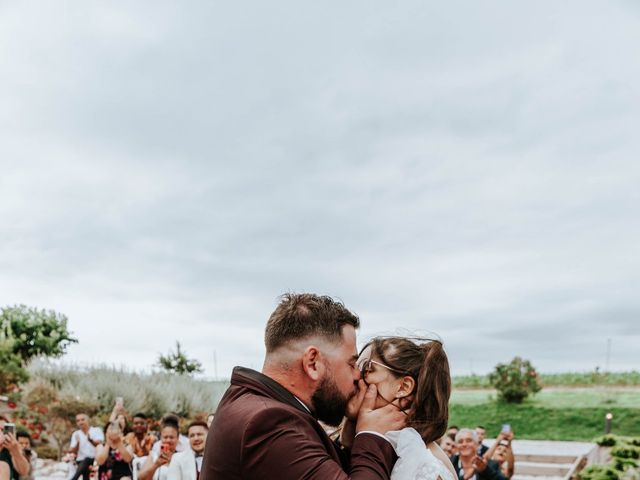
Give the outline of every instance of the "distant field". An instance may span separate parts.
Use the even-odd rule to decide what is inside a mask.
[[[529,399],[527,403],[535,406],[551,408],[574,408],[578,407],[585,408],[613,407],[630,408],[640,408],[640,387],[593,387],[559,388],[548,387]],[[471,390],[459,390],[454,389],[451,399],[452,403],[469,406],[483,404],[496,399],[497,395],[495,390],[491,389]]]
[[[605,413],[613,413],[613,432],[622,435],[640,435],[640,387],[592,387],[590,388],[547,388],[521,405],[506,404],[495,401],[496,393],[492,390],[454,390],[451,400],[450,413],[450,424],[473,427],[480,425],[486,426],[491,437],[497,435],[503,423],[510,423],[519,438],[557,440],[576,440],[589,441],[603,433]]]
[[[548,387],[553,386],[591,386],[600,385],[604,386],[608,385],[613,386],[640,386],[640,371],[632,371],[630,372],[622,372],[598,373],[594,372],[578,373],[540,374],[540,379],[543,385]],[[453,382],[454,388],[491,388],[487,375],[471,375],[469,376],[457,376],[452,378]]]

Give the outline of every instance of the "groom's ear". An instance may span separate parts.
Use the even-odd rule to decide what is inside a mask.
[[[302,367],[305,374],[313,381],[319,381],[324,373],[325,368],[323,362],[320,360],[321,354],[319,350],[316,346],[310,345],[304,351],[302,358]]]

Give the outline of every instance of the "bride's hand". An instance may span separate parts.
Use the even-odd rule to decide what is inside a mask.
[[[358,382],[358,393],[352,397],[349,401],[347,405],[347,409],[345,415],[347,419],[353,422],[356,422],[361,406],[363,402],[367,387],[364,381],[361,378]]]

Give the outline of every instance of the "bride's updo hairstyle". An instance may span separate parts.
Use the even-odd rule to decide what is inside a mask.
[[[448,359],[440,340],[400,337],[376,337],[366,345],[371,347],[373,352],[384,364],[413,378],[415,382],[412,404],[409,408],[407,426],[412,427],[420,434],[426,444],[439,439],[445,434],[448,423],[448,405],[451,392],[451,380]],[[404,374],[389,372],[400,379]]]

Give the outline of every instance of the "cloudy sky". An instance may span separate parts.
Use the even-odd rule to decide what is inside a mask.
[[[82,364],[103,362],[147,370],[177,340],[206,367],[206,376],[228,377],[233,364],[261,367],[263,326],[282,291],[311,291],[339,297],[362,318],[362,336],[402,329],[437,332],[444,340],[454,374],[485,373],[495,364],[522,354],[543,371],[584,371],[606,366],[606,339],[611,339],[611,370],[640,368],[640,134],[640,5],[635,1],[337,2],[176,2],[36,2],[16,0],[0,2],[0,305],[33,305],[64,313],[79,341],[64,359]]]

